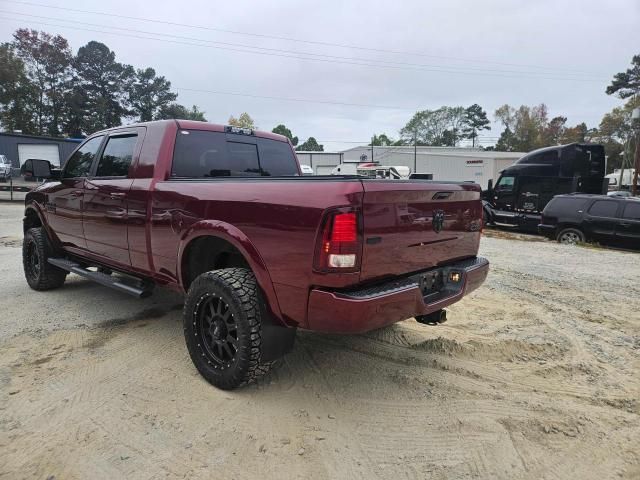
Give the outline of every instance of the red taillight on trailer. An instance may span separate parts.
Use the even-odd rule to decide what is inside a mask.
[[[328,213],[323,223],[320,242],[316,254],[314,264],[315,269],[321,271],[331,271],[350,272],[357,271],[360,265],[361,245],[359,230],[359,213],[352,210],[339,210]]]

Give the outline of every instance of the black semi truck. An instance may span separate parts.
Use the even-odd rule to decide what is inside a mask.
[[[530,152],[504,170],[494,186],[490,179],[488,188],[483,194],[483,201],[485,223],[529,231],[536,231],[541,218],[541,212],[549,201],[556,195],[576,192],[596,194],[606,194],[607,184],[605,177],[605,151],[602,145],[573,143],[566,145],[542,148]]]

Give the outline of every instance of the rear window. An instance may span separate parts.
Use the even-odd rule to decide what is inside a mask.
[[[272,176],[287,176],[298,175],[297,162],[288,143],[260,138],[258,141],[260,152],[260,165],[263,175]]]
[[[188,178],[277,176],[292,176],[299,175],[296,160],[288,143],[253,137],[247,137],[245,142],[241,136],[233,136],[232,140],[224,133],[193,130],[180,130],[177,135],[172,166],[172,176]]]
[[[605,217],[610,217],[612,218],[616,216],[616,212],[618,207],[618,202],[614,201],[595,201],[589,210],[589,213],[594,216]]]
[[[636,220],[640,220],[640,202],[635,203],[628,203],[625,207],[624,213],[623,214],[623,218],[627,219]]]
[[[587,200],[583,198],[555,197],[549,203],[545,209],[546,213],[547,212],[551,211],[555,213],[564,213],[577,212],[578,210],[582,210]]]

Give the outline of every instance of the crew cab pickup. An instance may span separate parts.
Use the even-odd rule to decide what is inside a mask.
[[[121,291],[141,297],[151,294],[153,286],[164,286],[184,294],[184,334],[190,355],[199,372],[215,386],[228,390],[252,381],[292,348],[297,328],[340,334],[364,332],[413,317],[423,323],[435,324],[445,320],[444,308],[478,287],[488,274],[488,261],[477,256],[482,226],[482,207],[479,185],[415,180],[368,179],[356,176],[303,176],[289,139],[275,134],[191,121],[166,120],[119,127],[93,134],[82,143],[57,173],[45,160],[27,160],[25,173],[48,180],[26,196],[23,254],[25,276],[32,289],[43,290],[60,287],[70,271]]]

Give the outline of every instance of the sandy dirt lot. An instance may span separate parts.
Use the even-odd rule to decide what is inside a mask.
[[[448,324],[429,328],[411,320],[365,335],[339,337],[299,332],[296,346],[278,369],[259,383],[235,392],[220,392],[202,380],[189,360],[182,336],[181,297],[162,291],[141,302],[71,275],[60,290],[43,293],[32,292],[23,280],[20,255],[21,235],[19,206],[0,203],[0,295],[0,478],[77,479],[94,478],[365,479],[570,479],[640,479],[640,254],[590,248],[563,246],[534,237],[487,233],[480,248],[493,264],[486,285],[450,309]]]

